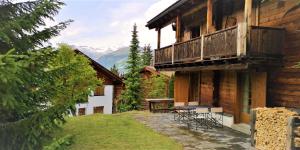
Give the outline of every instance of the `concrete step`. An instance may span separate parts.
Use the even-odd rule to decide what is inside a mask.
[[[251,135],[251,131],[250,130],[251,128],[249,124],[241,123],[239,124],[234,124],[230,127],[233,129],[246,134],[249,135]]]

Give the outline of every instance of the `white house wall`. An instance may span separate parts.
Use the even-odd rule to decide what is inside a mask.
[[[76,115],[78,115],[78,109],[81,108],[85,108],[86,110],[85,114],[88,115],[95,113],[94,112],[94,107],[103,106],[104,106],[103,113],[106,114],[112,114],[112,110],[113,96],[113,85],[105,85],[104,88],[104,96],[90,96],[88,97],[88,101],[89,102],[85,103],[76,104]]]

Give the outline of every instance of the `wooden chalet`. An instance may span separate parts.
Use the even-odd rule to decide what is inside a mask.
[[[157,49],[155,50],[154,65],[156,69],[164,71],[176,71],[175,76],[175,102],[182,102],[199,101],[201,105],[218,106],[223,107],[225,113],[234,117],[234,123],[249,123],[250,118],[249,115],[251,108],[262,107],[271,107],[275,106],[300,108],[300,70],[294,67],[300,60],[300,7],[299,0],[179,0],[149,21],[146,26],[150,29],[155,29],[158,34]],[[176,33],[176,43],[165,47],[160,47],[161,35],[161,29],[168,25],[171,25]]]
[[[109,70],[107,69],[99,63],[94,60],[93,59],[82,52],[80,50],[76,49],[75,51],[76,53],[84,56],[88,59],[90,60],[90,65],[93,67],[97,74],[97,78],[102,80],[103,81],[103,85],[98,87],[94,90],[93,95],[88,97],[88,103],[84,104],[77,104],[76,107],[79,110],[77,111],[79,115],[87,114],[100,113],[110,114],[116,112],[117,106],[121,93],[124,88],[124,84],[121,77],[120,77]]]
[[[154,76],[164,76],[165,80],[165,93],[161,94],[163,95],[166,95],[166,97],[160,97],[165,99],[168,95],[169,97],[169,86],[170,76],[167,75],[158,71],[152,66],[145,66],[140,72],[140,74],[142,78],[143,81],[147,83],[147,80],[151,79]],[[148,110],[149,108],[149,104],[147,100],[145,100],[151,98],[152,97],[148,97],[148,93],[149,93],[151,89],[148,88],[152,86],[148,84],[146,84],[144,88],[143,86],[143,90],[144,98],[146,99],[143,99],[142,103],[142,107],[144,110]]]

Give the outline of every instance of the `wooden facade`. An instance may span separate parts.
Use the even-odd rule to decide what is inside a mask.
[[[148,22],[147,27],[160,29],[171,23],[176,23],[176,34],[177,42],[169,46],[155,50],[155,67],[160,70],[176,71],[175,76],[175,101],[182,102],[199,101],[200,105],[219,106],[223,107],[225,112],[233,116],[236,123],[242,122],[249,123],[249,117],[250,109],[258,107],[271,107],[275,106],[286,107],[300,108],[300,69],[294,67],[300,60],[300,5],[299,0],[291,0],[285,1],[273,0],[267,1],[245,0],[180,0],[171,6]]]

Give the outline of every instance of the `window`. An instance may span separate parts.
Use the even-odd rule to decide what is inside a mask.
[[[94,93],[94,96],[104,96],[104,86],[97,86]]]
[[[97,106],[99,107],[94,107],[94,114],[99,113],[103,114],[103,112],[104,106]]]
[[[191,38],[196,38],[200,36],[200,26],[196,26],[192,28],[191,29]]]
[[[78,111],[78,115],[80,116],[85,115],[85,113],[86,109],[84,108],[79,108]]]

